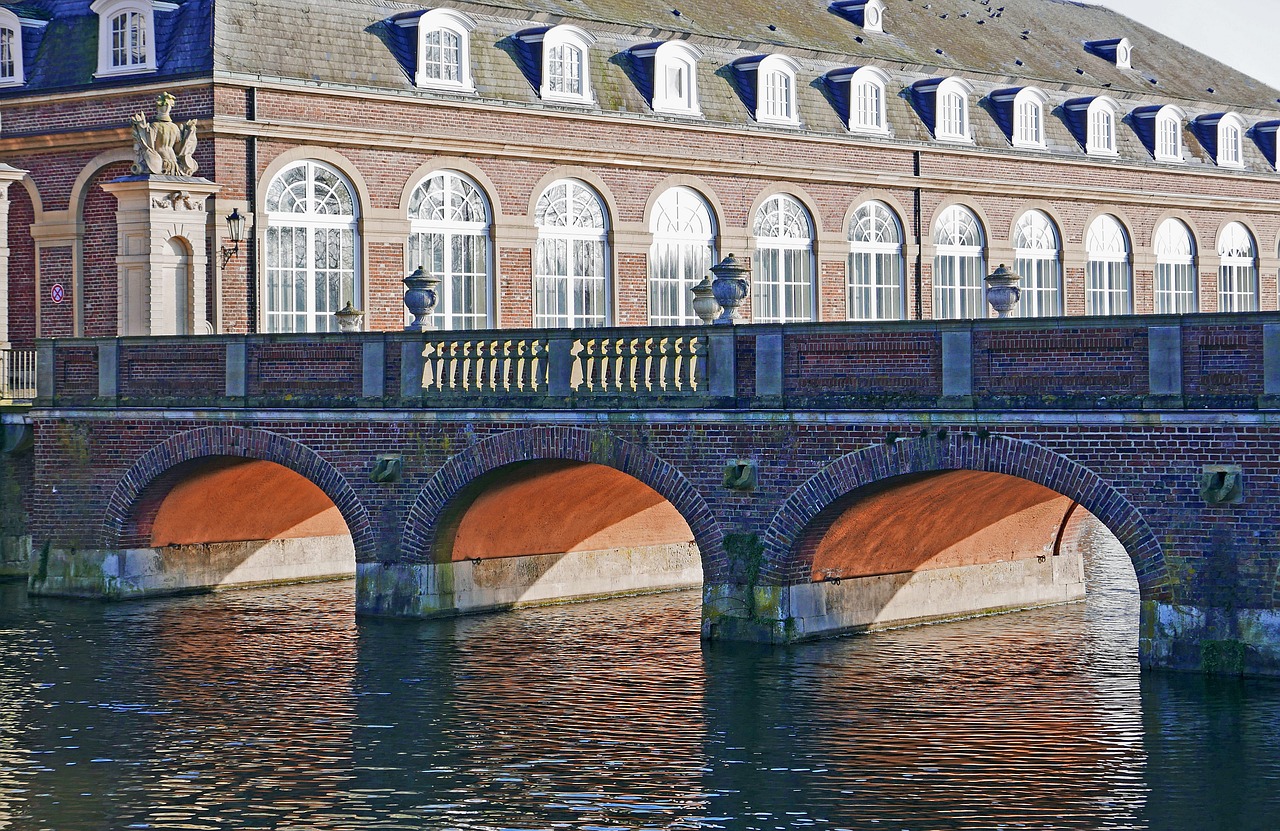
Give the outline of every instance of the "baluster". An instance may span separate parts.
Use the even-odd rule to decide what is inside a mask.
[[[615,343],[612,339],[604,338],[597,338],[596,343],[599,356],[596,374],[597,381],[596,392],[601,393],[608,393],[613,391],[614,381],[614,357],[616,353]]]
[[[643,389],[652,392],[661,388],[662,354],[666,338],[659,336],[652,336],[645,339],[643,347],[644,351],[642,383]]]
[[[629,338],[629,348],[628,367],[626,375],[628,389],[632,392],[642,390],[647,388],[646,370],[647,372],[646,360],[650,352],[649,338],[644,336]]]
[[[549,391],[550,360],[549,355],[549,339],[537,339],[529,343],[531,367],[531,389],[544,394]]]
[[[421,385],[424,390],[436,390],[438,386],[438,369],[436,365],[438,358],[438,345],[429,341],[424,343],[423,354],[424,359],[423,368],[423,375]]]
[[[663,351],[663,357],[662,390],[667,393],[673,393],[678,391],[681,378],[684,336],[672,336],[667,342]]]
[[[536,368],[534,350],[535,341],[522,340],[512,342],[512,351],[514,363],[513,382],[516,388],[523,392],[530,392],[535,388]]]
[[[505,392],[503,373],[504,366],[502,361],[503,355],[504,341],[491,338],[486,341],[489,354],[488,360],[487,385],[490,390],[498,392]]]
[[[702,391],[707,389],[706,373],[707,369],[706,353],[707,349],[707,341],[701,337],[691,337],[690,342],[690,379],[689,384],[692,391]]]
[[[464,391],[465,365],[464,367],[465,356],[463,352],[463,345],[457,341],[450,341],[448,353],[449,362],[448,371],[448,380],[451,391],[457,394]]]
[[[579,338],[574,340],[571,354],[573,358],[572,364],[573,374],[570,380],[570,388],[572,392],[589,393],[591,388],[593,362],[588,352],[588,345],[590,341]]]
[[[474,387],[476,391],[487,392],[493,389],[493,359],[494,345],[492,341],[486,339],[475,342],[476,357],[475,362],[475,376]]]

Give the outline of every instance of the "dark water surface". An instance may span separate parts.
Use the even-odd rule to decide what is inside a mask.
[[[0,829],[582,829],[1122,829],[1280,829],[1280,684],[1138,673],[1133,573],[1118,552],[1099,542],[1088,603],[776,649],[701,645],[697,637],[699,595],[691,592],[549,608],[445,622],[354,621],[351,583],[109,605],[28,600],[19,585],[0,588]]]

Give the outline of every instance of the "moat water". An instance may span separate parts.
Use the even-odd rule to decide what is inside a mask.
[[[1131,569],[1113,543],[1097,541],[1090,559],[1090,599],[1086,603],[774,649],[699,643],[697,592],[586,603],[441,622],[355,620],[351,582],[110,605],[27,599],[22,586],[0,586],[0,829],[465,829],[741,829],[1263,829],[1280,829],[1280,684],[1139,672],[1136,656],[1137,600]]]

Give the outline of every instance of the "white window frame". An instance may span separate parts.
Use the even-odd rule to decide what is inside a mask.
[[[1089,103],[1086,116],[1086,151],[1088,155],[1118,157],[1118,141],[1119,107],[1111,98],[1100,96],[1095,98]],[[1101,125],[1103,117],[1108,128],[1107,135],[1102,135]]]
[[[1154,310],[1156,314],[1185,314],[1198,312],[1198,276],[1196,268],[1196,247],[1194,235],[1186,223],[1176,218],[1165,219],[1158,227],[1153,242],[1155,258],[1154,287]]]
[[[886,72],[875,66],[862,66],[849,76],[849,109],[847,126],[850,132],[884,135],[890,135],[887,117],[887,86],[890,79]]]
[[[639,57],[652,57],[653,61],[651,108],[657,113],[686,116],[701,116],[697,79],[697,66],[703,55],[701,50],[684,40],[665,41],[654,48],[650,54],[647,50],[635,50]],[[684,77],[684,94],[679,96],[673,95],[669,87],[668,80],[672,71],[679,71]]]
[[[1153,125],[1153,154],[1156,161],[1179,162],[1184,162],[1182,134],[1185,117],[1185,112],[1174,105],[1164,105],[1155,115]]]
[[[957,142],[970,144],[974,143],[970,133],[970,106],[969,97],[974,91],[973,86],[964,79],[952,77],[940,81],[935,89],[934,138],[940,141]]]
[[[981,220],[973,210],[963,205],[956,204],[945,208],[934,223],[933,301],[933,319],[974,319],[988,316],[984,287],[986,234]],[[956,242],[966,238],[966,227],[971,222],[976,242]]]
[[[799,127],[797,75],[800,67],[796,61],[785,55],[768,55],[761,59],[756,68],[756,121],[760,123]]]
[[[863,29],[870,32],[883,33],[883,28],[884,16],[886,7],[882,0],[866,0],[863,10]]]
[[[1121,38],[1116,46],[1115,59],[1115,63],[1118,68],[1125,69],[1132,69],[1132,46],[1130,42],[1127,38]]]
[[[1056,224],[1048,214],[1040,210],[1030,210],[1022,214],[1015,225],[1012,242],[1014,249],[1014,270],[1021,275],[1021,297],[1013,313],[1017,317],[1054,317],[1063,315],[1062,294],[1061,236]]]
[[[438,301],[432,316],[438,330],[456,330],[490,328],[493,320],[493,277],[492,212],[490,200],[481,185],[466,174],[453,170],[438,170],[423,178],[411,191],[409,220],[410,230],[408,245],[410,271],[421,265],[440,279]],[[475,196],[483,213],[483,220],[468,220],[446,215],[442,220],[413,215],[413,201],[436,180],[440,181],[446,195],[444,203],[446,213],[456,206],[455,196]],[[467,241],[483,238],[484,274],[462,271],[454,257]],[[441,247],[443,267],[437,271],[421,260],[415,238],[419,236],[437,235],[443,238]],[[468,281],[474,281],[479,276],[483,298],[477,309],[455,309],[456,292]]]
[[[362,248],[359,227],[360,205],[358,192],[350,179],[338,169],[324,162],[308,159],[288,164],[276,173],[265,186],[263,204],[265,216],[261,293],[262,332],[304,331],[309,332],[339,331],[333,314],[348,300],[361,309],[363,291]],[[273,256],[270,242],[273,229],[284,228],[305,232],[305,309],[273,310],[270,285]],[[352,254],[352,289],[350,295],[340,290],[336,309],[321,309],[317,301],[315,259],[316,230],[350,231]],[[296,168],[304,168],[306,210],[301,212],[268,210],[271,186],[280,178]],[[317,168],[333,175],[339,184],[346,188],[351,200],[352,214],[331,214],[316,211],[315,187]],[[305,317],[305,329],[273,327],[276,320],[299,316]],[[283,280],[290,275],[285,273],[277,278]],[[281,296],[289,292],[280,287]],[[285,272],[296,271],[292,268],[284,268]]]
[[[8,87],[21,86],[25,83],[25,72],[23,58],[23,41],[22,24],[17,15],[7,8],[0,6],[0,32],[10,31],[9,59],[13,67],[12,72],[6,75],[0,75],[0,87]]]
[[[172,10],[177,8],[177,4],[168,2],[149,2],[145,0],[94,0],[89,9],[99,17],[98,36],[98,69],[94,77],[107,77],[154,72],[157,68],[154,10]],[[142,62],[114,65],[113,22],[120,15],[139,14],[142,22],[142,35],[145,45],[145,56]]]
[[[1219,235],[1217,251],[1220,259],[1218,281],[1219,312],[1249,312],[1259,310],[1259,271],[1257,259],[1258,247],[1253,233],[1241,222],[1231,222],[1224,226]]]
[[[690,289],[705,276],[716,259],[717,224],[714,212],[704,196],[691,188],[678,186],[665,190],[654,203],[650,225],[652,237],[649,260],[649,324],[657,326],[699,324],[700,320],[692,307],[693,296]]]
[[[753,272],[752,321],[762,323],[806,322],[816,319],[817,293],[814,251],[815,228],[813,216],[801,201],[790,195],[780,193],[767,198],[756,212],[753,224],[753,235],[756,253],[756,267]],[[760,233],[767,212],[786,213],[788,208],[797,211],[804,224],[804,236],[780,234],[766,237]],[[777,310],[777,314],[764,314],[766,294]],[[776,256],[778,266],[777,273],[770,273],[769,261]],[[792,252],[799,252],[801,256],[787,257]],[[786,222],[779,222],[779,228],[785,228]],[[800,273],[791,267],[798,265]],[[794,302],[798,293],[799,303]]]
[[[1133,310],[1133,278],[1131,237],[1119,219],[1109,214],[1103,214],[1093,220],[1086,233],[1086,315],[1108,315],[1131,314]],[[1118,251],[1114,243],[1117,230],[1120,246]]]
[[[1045,112],[1048,99],[1044,92],[1034,87],[1025,87],[1014,96],[1012,115],[1012,135],[1011,140],[1014,147],[1030,149],[1045,149]]]
[[[418,16],[397,21],[397,25],[403,28],[416,28],[416,38],[417,50],[414,82],[417,87],[438,89],[462,92],[474,92],[474,80],[471,68],[470,35],[477,23],[469,16],[457,10],[445,8],[434,8],[426,11]],[[427,61],[429,36],[436,32],[452,34],[458,39],[458,60],[457,65],[458,79],[434,78],[429,75]]]
[[[590,70],[591,47],[596,43],[596,38],[588,32],[572,24],[561,24],[523,38],[529,43],[541,43],[540,87],[539,94],[544,101],[560,103],[591,105],[595,103]],[[580,88],[577,92],[562,87],[568,87],[574,76],[562,69],[569,64],[564,61],[565,53],[558,50],[575,50],[580,57],[576,79]],[[562,72],[552,73],[552,67],[559,60]]]
[[[850,220],[846,294],[846,317],[851,320],[905,320],[905,263],[903,255],[904,232],[900,218],[890,206],[878,200],[871,200],[858,206]]]
[[[1247,129],[1243,118],[1235,113],[1226,113],[1220,119],[1217,126],[1217,154],[1216,162],[1219,167],[1238,169],[1244,169],[1243,151],[1244,147],[1244,139]]]
[[[575,328],[608,326],[612,320],[611,249],[608,236],[610,220],[607,204],[595,188],[583,181],[569,178],[557,180],[548,185],[539,197],[535,213],[535,226],[537,230],[533,266],[534,300],[534,326],[538,328]],[[562,186],[566,187],[565,198],[571,212],[575,203],[575,192],[582,191],[594,201],[601,217],[600,226],[590,227],[580,224],[575,218],[570,225],[548,225],[537,219],[553,190]],[[599,243],[601,274],[581,274],[575,254],[575,243]],[[543,274],[541,266],[546,256],[545,248],[547,243],[566,243],[565,274]],[[540,300],[547,291],[558,292],[564,290],[565,311],[563,315],[546,310]],[[585,303],[575,288],[590,292],[598,290],[600,313],[588,313]]]

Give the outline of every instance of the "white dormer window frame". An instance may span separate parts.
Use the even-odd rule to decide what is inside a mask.
[[[849,98],[848,129],[852,132],[886,135],[890,133],[887,118],[887,87],[890,77],[885,71],[873,66],[863,66],[849,76]]]
[[[178,8],[177,4],[160,0],[94,0],[89,9],[99,17],[98,38],[98,70],[94,77],[106,77],[154,72],[157,68],[154,14],[155,10],[170,11]]]
[[[1243,118],[1235,113],[1227,113],[1221,117],[1217,125],[1217,145],[1216,162],[1219,167],[1238,169],[1244,169],[1244,160],[1243,156],[1244,138],[1247,128]]]
[[[1132,69],[1132,46],[1130,42],[1127,38],[1121,38],[1116,46],[1115,59],[1115,63],[1118,68],[1125,69]]]
[[[1089,104],[1086,115],[1086,151],[1088,155],[1101,156],[1118,156],[1117,130],[1119,107],[1111,98],[1100,96],[1093,99]]]
[[[1045,112],[1048,101],[1047,95],[1035,87],[1025,87],[1018,92],[1013,101],[1011,141],[1014,147],[1032,149],[1045,149]]]
[[[970,116],[969,97],[974,91],[973,86],[964,79],[952,77],[940,81],[935,90],[934,138],[941,141],[967,143],[972,144],[973,140],[970,133]]]
[[[789,126],[799,126],[797,95],[797,76],[800,66],[794,59],[784,55],[768,55],[758,63],[756,79],[756,122]]]
[[[414,17],[396,22],[402,28],[416,28],[417,55],[414,82],[417,87],[467,92],[474,92],[474,81],[471,69],[470,36],[477,24],[471,17],[457,10],[445,8],[434,8]]]
[[[1180,163],[1184,161],[1182,135],[1184,121],[1186,116],[1184,111],[1173,105],[1164,105],[1154,116],[1153,151],[1154,158],[1158,161],[1176,162]]]
[[[597,39],[588,32],[572,24],[562,24],[525,38],[529,42],[542,44],[539,96],[545,101],[574,104],[594,104],[595,100],[590,77],[590,49]]]
[[[704,53],[695,46],[683,40],[670,40],[652,47],[633,50],[635,55],[642,58],[651,58],[653,62],[651,108],[658,113],[687,116],[701,116],[697,79],[697,66]]]
[[[885,4],[880,0],[867,0],[863,9],[863,29],[870,32],[883,33],[883,28],[884,14],[886,9]]]
[[[23,46],[22,21],[8,8],[0,7],[0,87],[22,86],[25,82],[25,73],[23,61]]]

